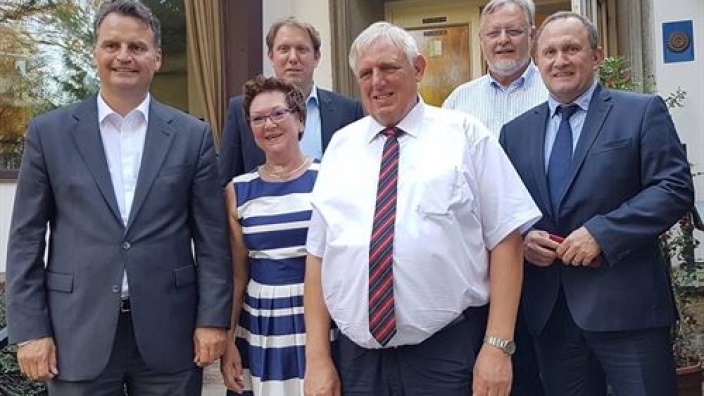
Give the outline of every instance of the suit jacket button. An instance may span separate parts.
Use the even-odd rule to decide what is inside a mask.
[[[124,243],[123,241],[122,248],[125,250],[129,250],[131,247],[131,243],[129,241],[125,241]]]
[[[121,287],[117,285],[113,285],[112,287],[112,291],[113,293],[117,293],[121,291]]]

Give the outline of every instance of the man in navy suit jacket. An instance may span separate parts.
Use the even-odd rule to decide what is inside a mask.
[[[321,40],[317,31],[312,25],[298,21],[292,17],[277,21],[270,28],[266,38],[268,54],[276,76],[297,86],[306,98],[307,116],[304,134],[301,143],[302,152],[310,157],[320,159],[334,132],[352,122],[365,116],[359,101],[316,87],[313,80],[313,73],[319,62]],[[242,96],[231,98],[224,128],[218,162],[222,184],[227,184],[233,177],[249,171],[264,163],[264,153],[255,143],[249,124],[242,107]]]
[[[534,335],[539,362],[547,395],[606,395],[606,380],[618,395],[675,395],[674,364],[668,332],[676,317],[669,279],[669,270],[659,251],[659,235],[685,214],[693,205],[693,184],[684,151],[664,102],[661,97],[608,90],[595,81],[595,73],[602,58],[594,25],[578,14],[562,12],[547,17],[537,35],[536,62],[550,94],[549,100],[506,124],[499,139],[544,216],[524,237],[525,267],[523,300],[529,328]],[[572,139],[568,146],[573,150],[567,166],[556,169],[551,165],[564,113],[558,106],[571,104],[579,106],[573,116],[567,116]],[[565,174],[560,189],[548,180],[553,172]]]

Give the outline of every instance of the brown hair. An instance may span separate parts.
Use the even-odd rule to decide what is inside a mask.
[[[268,51],[269,52],[273,51],[274,41],[276,35],[279,29],[284,26],[293,27],[300,29],[308,33],[315,55],[319,54],[321,45],[321,39],[318,31],[311,24],[299,21],[294,17],[289,17],[275,21],[270,27],[265,39]]]
[[[244,95],[243,106],[245,115],[249,120],[250,114],[250,106],[255,97],[266,92],[282,92],[285,96],[287,105],[290,110],[297,113],[301,122],[305,124],[306,114],[306,109],[305,98],[299,89],[292,84],[280,79],[273,77],[266,77],[259,75],[254,78],[246,82],[243,86],[243,97]]]

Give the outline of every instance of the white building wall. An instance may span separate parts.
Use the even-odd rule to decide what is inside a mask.
[[[302,21],[310,23],[319,31],[322,43],[321,48],[321,58],[318,66],[315,72],[314,78],[317,85],[322,88],[329,89],[333,87],[332,77],[331,42],[329,2],[320,0],[267,0],[263,2],[263,37],[265,37],[271,24],[278,19],[284,17],[293,16]],[[263,41],[263,71],[265,75],[269,76],[273,75],[273,70],[267,55],[266,43]]]
[[[4,273],[6,266],[6,260],[7,244],[10,227],[10,221],[14,202],[14,198],[16,183],[13,181],[0,181],[0,273]]]
[[[686,93],[684,107],[671,109],[671,113],[681,138],[687,145],[688,157],[695,166],[694,171],[704,171],[704,139],[701,135],[704,131],[704,3],[700,0],[652,0],[654,20],[653,33],[655,48],[654,54],[655,58],[656,82],[658,92],[664,97],[681,87]],[[694,61],[677,63],[664,63],[662,23],[682,20],[692,20],[693,27]],[[704,176],[699,176],[694,178],[697,194],[697,202],[704,205]]]

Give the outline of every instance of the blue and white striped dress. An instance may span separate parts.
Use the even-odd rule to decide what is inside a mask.
[[[250,276],[240,317],[236,340],[236,345],[241,355],[245,372],[245,395],[303,395],[303,378],[305,370],[305,331],[303,309],[303,284],[305,268],[305,245],[311,213],[310,195],[316,179],[319,166],[317,161],[312,163],[306,172],[294,180],[283,182],[268,182],[261,179],[257,171],[239,176],[233,180],[236,193],[239,219],[243,232],[244,242],[249,251]]]

